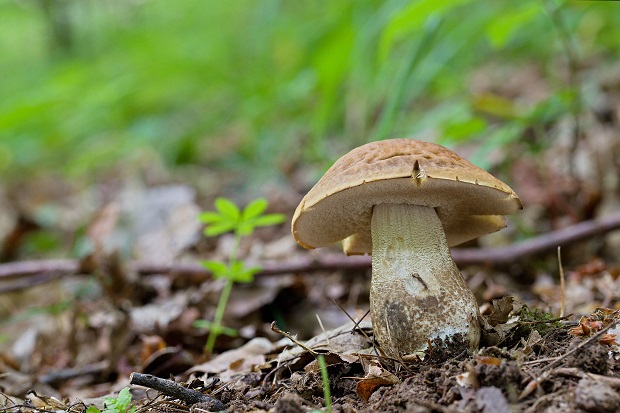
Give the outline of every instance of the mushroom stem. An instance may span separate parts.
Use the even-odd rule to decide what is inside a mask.
[[[397,358],[420,353],[427,348],[430,341],[433,346],[459,346],[471,352],[477,348],[480,340],[479,309],[472,292],[462,277],[450,254],[443,228],[434,208],[407,204],[379,204],[374,206],[371,225],[372,241],[372,278],[370,298],[370,306],[375,336],[386,355]]]

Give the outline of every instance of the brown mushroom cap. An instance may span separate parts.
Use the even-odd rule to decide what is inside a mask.
[[[436,144],[408,139],[392,139],[368,143],[355,149],[338,159],[303,199],[296,210],[292,222],[293,236],[300,245],[309,249],[327,246],[342,240],[346,254],[372,253],[372,244],[370,230],[373,205],[383,203],[397,203],[421,205],[435,208],[443,226],[449,246],[454,246],[505,227],[503,216],[523,208],[520,199],[508,185],[448,149]]]

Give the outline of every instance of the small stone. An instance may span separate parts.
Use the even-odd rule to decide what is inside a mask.
[[[620,404],[620,394],[617,392],[610,386],[604,383],[589,379],[581,379],[577,385],[575,391],[575,400],[577,407],[592,413],[599,413],[616,412],[618,407]]]
[[[275,405],[274,413],[300,413],[304,411],[303,405],[305,401],[302,397],[295,393],[286,392],[279,398]]]
[[[500,389],[496,387],[481,387],[476,393],[476,403],[478,408],[484,413],[510,413],[511,411],[510,407],[505,397]]]

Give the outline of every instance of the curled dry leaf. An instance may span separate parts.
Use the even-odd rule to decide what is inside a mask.
[[[365,402],[368,402],[371,395],[379,386],[391,385],[398,384],[400,381],[395,375],[384,369],[374,360],[368,360],[368,362],[363,364],[367,373],[363,378],[359,379],[356,389],[357,396]]]
[[[204,363],[193,367],[187,372],[192,373],[217,374],[219,379],[225,382],[229,381],[234,374],[244,371],[247,372],[253,371],[255,366],[263,366],[265,363],[265,356],[273,351],[275,347],[267,338],[257,337],[240,347],[232,350],[227,351]]]
[[[570,329],[569,333],[575,336],[580,336],[585,338],[597,333],[597,332],[606,327],[611,323],[620,319],[620,310],[616,310],[612,309],[599,307],[594,310],[590,315],[581,317],[579,325]],[[615,340],[617,334],[609,333],[603,335],[599,341],[600,344],[610,345],[617,344]]]
[[[493,300],[491,304],[492,308],[491,313],[487,316],[482,316],[482,341],[488,346],[495,346],[504,341],[507,334],[517,324],[513,323],[508,323],[510,315],[523,307],[523,304],[519,302],[515,302],[513,297],[508,296],[500,299]]]
[[[51,396],[40,395],[35,392],[31,390],[26,394],[26,398],[36,409],[57,411],[62,410],[68,410],[68,406],[65,402],[60,400],[55,397]]]
[[[321,353],[324,357],[325,363],[328,366],[345,363],[352,363],[357,362],[359,357],[354,355],[342,354],[338,354],[331,352]],[[304,367],[304,372],[313,372],[317,373],[320,372],[320,367],[316,358]]]
[[[616,339],[617,334],[605,334],[603,335],[602,335],[600,341],[599,339],[599,344],[611,346],[612,345],[617,344]]]

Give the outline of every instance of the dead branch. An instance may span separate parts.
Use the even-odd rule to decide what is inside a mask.
[[[41,383],[50,384],[54,384],[76,378],[91,375],[100,375],[109,368],[110,363],[106,360],[84,366],[56,370],[38,377],[38,381]]]
[[[581,370],[577,368],[571,367],[563,367],[555,369],[555,374],[561,376],[576,378],[588,378],[592,379],[596,381],[602,382],[616,389],[620,389],[620,378],[610,376],[606,376],[593,373],[588,373]]]
[[[472,265],[485,265],[493,267],[502,267],[526,258],[554,251],[557,247],[573,244],[620,228],[620,211],[599,219],[586,221],[555,231],[535,237],[520,243],[498,248],[456,248],[452,250],[453,259],[461,267]],[[78,260],[58,259],[54,260],[27,261],[0,264],[0,293],[23,288],[48,281],[63,275],[76,274],[84,270]],[[332,253],[325,253],[318,255],[308,254],[290,261],[280,262],[267,262],[262,264],[263,270],[257,275],[264,276],[321,271],[348,270],[365,270],[370,268],[371,260],[369,256],[355,256],[347,257],[342,254]],[[171,274],[195,277],[197,281],[208,279],[211,274],[198,263],[166,263],[162,264],[146,262],[132,262],[128,265],[140,275]],[[27,283],[23,278],[29,278]]]
[[[601,218],[581,222],[562,229],[543,234],[522,242],[505,247],[482,249],[452,249],[454,259],[459,266],[482,264],[493,266],[504,266],[532,256],[540,255],[556,250],[558,246],[567,246],[620,228],[620,211]]]
[[[220,411],[226,408],[222,402],[216,399],[206,395],[196,390],[184,387],[173,381],[164,379],[151,375],[134,372],[130,376],[130,384],[139,385],[156,390],[170,397],[181,400],[189,405],[200,403],[204,403],[210,406],[209,411]]]

